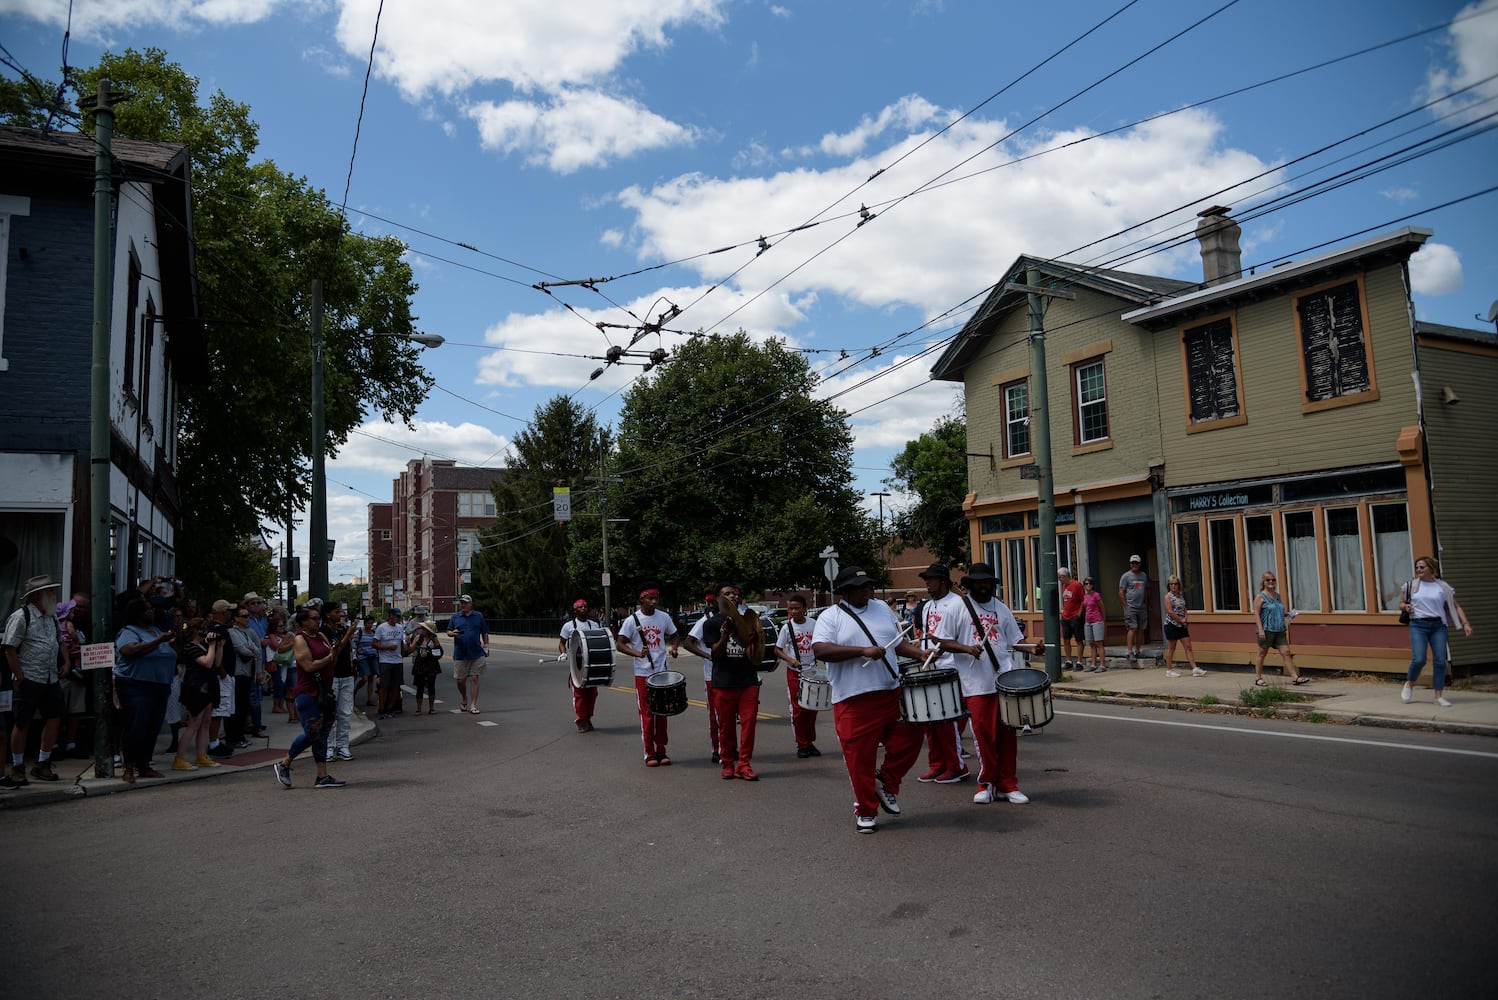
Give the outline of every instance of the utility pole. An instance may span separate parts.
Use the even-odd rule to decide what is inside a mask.
[[[82,100],[83,108],[94,113],[95,141],[92,350],[90,376],[90,549],[91,633],[97,643],[109,637],[113,590],[110,553],[111,517],[110,386],[113,174],[112,155],[113,106],[129,98],[125,93],[111,91],[108,77],[99,79],[96,96]],[[93,702],[97,710],[94,740],[95,778],[113,777],[106,713],[102,710],[108,696],[106,671],[96,669],[93,673]]]
[[[884,514],[883,507],[884,499],[890,495],[888,492],[878,492],[869,495],[878,499],[878,513],[880,533],[880,555],[882,567],[882,575],[888,576],[888,553],[887,536],[885,530]],[[887,586],[884,590],[883,597],[887,600],[889,592]]]
[[[601,579],[604,607],[604,626],[608,628],[612,620],[611,583],[608,560],[608,519],[606,507],[607,489],[608,484],[624,482],[622,477],[606,475],[606,443],[603,429],[599,427],[600,453],[600,475],[596,477],[586,477],[586,481],[600,483],[600,512],[602,555],[602,574]]]
[[[325,461],[325,426],[323,360],[323,296],[321,279],[314,279],[312,283],[312,394],[311,407],[312,429],[311,474],[311,497],[308,529],[309,537],[309,597],[327,598],[329,559],[327,536]]]

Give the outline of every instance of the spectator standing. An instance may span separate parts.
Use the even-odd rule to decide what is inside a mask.
[[[233,665],[233,707],[228,719],[226,738],[233,749],[247,749],[252,745],[249,735],[256,727],[252,726],[251,711],[251,695],[258,666],[257,661],[261,655],[257,637],[249,624],[251,613],[247,606],[241,605],[231,608],[231,620],[228,632]]]
[[[1084,593],[1082,598],[1085,638],[1090,646],[1092,661],[1087,669],[1093,672],[1103,672],[1107,670],[1104,653],[1104,647],[1106,624],[1103,601],[1092,578],[1088,577],[1083,580]]]
[[[218,758],[231,757],[235,749],[228,742],[220,737],[227,720],[233,715],[234,701],[234,674],[236,657],[229,631],[236,607],[226,600],[220,599],[213,603],[205,628],[205,642],[214,662],[219,684],[210,719],[208,756]]]
[[[1188,610],[1186,601],[1182,594],[1182,583],[1178,576],[1172,575],[1167,578],[1167,590],[1164,607],[1165,619],[1163,630],[1167,643],[1165,656],[1167,677],[1181,676],[1174,668],[1174,655],[1178,642],[1184,649],[1194,677],[1205,676],[1206,672],[1197,665],[1186,621]]]
[[[415,690],[416,715],[422,714],[421,706],[423,693],[427,696],[428,714],[436,714],[435,705],[436,678],[440,672],[440,661],[443,654],[443,648],[437,638],[437,627],[435,621],[429,619],[420,623],[409,641],[412,658],[412,677]]]
[[[404,682],[404,655],[406,651],[406,633],[401,623],[401,613],[399,609],[392,607],[387,609],[385,622],[376,627],[373,644],[377,652],[379,664],[379,695],[378,718],[382,720],[391,718],[399,712],[399,688]]]
[[[206,644],[204,619],[194,617],[185,623],[179,650],[179,658],[184,669],[179,696],[186,722],[179,736],[177,753],[172,765],[173,770],[192,771],[202,767],[218,767],[219,763],[207,755],[211,713],[218,690],[216,655]]]
[[[323,618],[321,632],[333,646],[335,658],[331,671],[331,715],[323,722],[327,732],[327,759],[352,760],[350,735],[353,713],[354,691],[357,681],[354,659],[354,637],[346,634],[351,631],[346,612],[338,602],[326,602],[321,609]]]
[[[7,619],[2,642],[7,665],[13,678],[13,722],[10,735],[11,768],[8,777],[15,786],[28,784],[24,762],[30,723],[38,715],[44,722],[37,764],[31,770],[31,777],[46,781],[59,780],[50,761],[64,707],[59,678],[61,640],[56,616],[60,586],[44,574],[26,580],[21,605]]]
[[[355,701],[360,689],[364,690],[364,707],[375,707],[379,667],[378,651],[374,645],[375,615],[365,614],[354,638],[354,654],[358,669],[358,680],[355,687]]]
[[[1062,669],[1081,669],[1087,652],[1084,634],[1084,619],[1082,603],[1084,596],[1084,585],[1073,578],[1069,567],[1062,567],[1057,570],[1061,604],[1060,615],[1060,636],[1064,661]],[[1076,653],[1074,657],[1072,651],[1072,641],[1076,641]]]
[[[285,610],[278,609],[268,616],[267,637],[267,649],[270,657],[268,665],[272,675],[273,691],[273,713],[288,713],[288,721],[295,722],[296,718],[293,700],[288,695],[295,681],[294,644],[288,614]]]
[[[449,619],[448,635],[453,638],[453,674],[460,700],[459,710],[479,714],[477,703],[481,676],[485,669],[489,636],[483,615],[474,610],[471,595],[463,594],[459,600],[459,611]]]
[[[139,778],[159,778],[164,776],[151,767],[151,758],[164,718],[177,667],[177,652],[171,644],[176,632],[157,628],[148,603],[137,599],[129,604],[126,611],[127,623],[115,640],[116,660],[113,672],[116,693],[122,710],[124,734],[121,744],[122,765],[121,779],[128,784]]]
[[[88,641],[80,626],[86,619],[88,609],[87,602],[80,606],[76,597],[60,604],[56,610],[62,650],[62,660],[59,665],[59,681],[63,696],[64,717],[62,727],[61,744],[53,748],[55,757],[89,757],[88,753],[80,753],[76,744],[80,722],[87,710],[88,690],[87,681],[81,665],[81,649]]]
[[[1147,607],[1149,579],[1147,573],[1143,570],[1141,557],[1136,554],[1129,557],[1130,568],[1119,579],[1119,598],[1124,607],[1126,634],[1127,659],[1138,669],[1144,669],[1139,660],[1148,628],[1148,612]]]

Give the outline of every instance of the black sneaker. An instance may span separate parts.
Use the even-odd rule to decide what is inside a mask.
[[[810,757],[819,757],[822,755],[820,751],[813,743],[806,748]]]
[[[226,758],[232,756],[235,751],[225,742],[220,742],[217,747],[210,746],[207,751],[208,756],[218,758]]]
[[[291,768],[279,761],[273,763],[273,772],[276,779],[281,786],[287,789],[292,789]]]
[[[29,782],[19,781],[13,777],[9,768],[6,768],[4,774],[0,776],[0,788],[7,789],[14,789],[22,787],[25,784],[29,784]]]
[[[812,756],[810,749],[806,747],[798,747],[796,751],[796,757],[799,759],[806,759]]]
[[[332,788],[343,788],[347,783],[338,779],[329,774],[316,779],[313,787],[319,789]]]

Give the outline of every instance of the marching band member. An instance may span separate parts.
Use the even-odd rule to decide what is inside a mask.
[[[833,591],[841,598],[837,607],[824,611],[816,621],[813,636],[813,655],[828,665],[834,721],[855,796],[856,832],[875,833],[878,808],[897,816],[900,812],[897,797],[901,781],[919,755],[922,737],[919,729],[902,721],[895,656],[919,657],[919,646],[901,639],[901,627],[886,603],[874,599],[874,581],[859,568],[848,567],[837,576]],[[883,765],[878,765],[878,745],[886,747]]]
[[[979,788],[972,801],[981,805],[1003,800],[1020,805],[1030,800],[1017,787],[1017,730],[1001,724],[996,679],[998,674],[1016,668],[1010,648],[1024,640],[1012,612],[995,596],[996,578],[988,563],[973,563],[961,583],[970,592],[966,598],[957,598],[956,613],[943,620],[936,642],[950,656],[959,676],[980,762],[978,780]]]
[[[717,588],[718,615],[710,619],[704,618],[703,642],[711,652],[713,672],[711,708],[719,724],[719,749],[723,778],[757,781],[758,777],[751,765],[757,722],[760,682],[757,665],[762,661],[764,639],[757,613],[752,610],[740,611],[740,587],[722,582]]]
[[[591,732],[594,728],[591,722],[599,688],[592,686],[578,687],[574,682],[571,670],[568,670],[568,685],[571,692],[576,728],[579,733]],[[562,625],[559,635],[559,653],[567,655],[570,637],[578,630],[596,630],[600,628],[598,621],[590,617],[587,599],[579,599],[572,604],[573,617]]]
[[[679,654],[676,628],[670,616],[657,610],[660,594],[659,585],[652,581],[641,585],[639,593],[639,610],[626,617],[620,627],[616,640],[616,650],[633,658],[638,712],[640,716],[645,765],[649,767],[668,766],[672,763],[666,753],[667,739],[667,717],[654,715],[648,705],[646,680],[651,674],[667,669],[666,652],[668,638],[671,658]]]
[[[802,669],[815,670],[815,658],[812,653],[812,637],[815,625],[806,618],[806,599],[798,594],[786,600],[790,616],[778,632],[775,656],[785,664],[791,719],[797,758],[802,759],[822,755],[815,745],[816,734],[815,730],[818,712],[804,708],[799,701],[799,682]]]
[[[925,655],[936,645],[935,637],[946,623],[964,613],[959,595],[952,592],[949,569],[944,563],[933,563],[919,575],[926,583],[928,598],[920,603],[915,628]],[[928,771],[918,777],[917,781],[949,784],[964,781],[971,773],[962,761],[959,730],[956,721],[934,722],[922,727],[928,741]],[[939,652],[930,665],[931,669],[949,669],[953,667],[952,654],[943,650]]]
[[[713,706],[712,691],[712,653],[703,643],[704,627],[718,615],[716,590],[708,590],[704,597],[706,603],[703,617],[694,624],[683,643],[687,649],[702,660],[709,735],[711,752],[711,763],[720,764],[720,729],[718,717]]]

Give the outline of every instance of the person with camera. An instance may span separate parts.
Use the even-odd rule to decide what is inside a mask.
[[[124,716],[124,734],[121,746],[123,765],[121,779],[128,785],[138,778],[159,778],[163,775],[151,767],[151,756],[165,716],[177,664],[177,651],[172,644],[177,635],[176,629],[157,629],[148,603],[137,599],[126,608],[128,621],[115,640],[116,662],[113,669],[115,688]]]
[[[221,739],[221,731],[227,730],[234,710],[236,656],[230,631],[237,608],[225,599],[214,601],[205,626],[204,638],[218,678],[219,684],[209,721],[209,737],[208,756],[215,758],[225,758],[233,755],[234,749],[226,739]]]
[[[321,631],[320,609],[307,606],[298,611],[295,618],[294,654],[298,670],[294,698],[302,729],[283,758],[273,764],[274,777],[283,788],[292,789],[292,766],[295,759],[310,747],[316,767],[317,777],[312,787],[319,789],[342,788],[346,783],[328,774],[327,766],[327,743],[334,710],[332,695],[333,668],[339,656],[346,653],[353,634],[351,630],[345,630],[337,642],[331,642]]]

